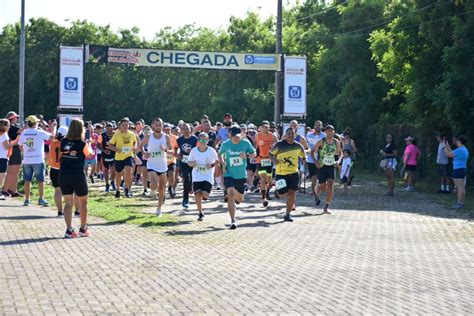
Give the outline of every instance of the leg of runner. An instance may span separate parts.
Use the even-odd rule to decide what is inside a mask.
[[[188,164],[180,163],[180,167],[183,179],[183,197],[182,204],[183,208],[188,208],[189,206],[189,194],[191,190],[192,186],[192,168],[187,165]]]
[[[231,224],[230,229],[235,229],[237,228],[235,216],[236,210],[236,204],[235,206],[236,200],[236,192],[237,192],[234,187],[229,187],[228,189],[227,187],[228,210],[231,221]]]
[[[103,170],[104,176],[106,187],[105,192],[109,192],[110,190],[110,180],[109,182],[110,169],[105,166],[104,166]]]
[[[331,211],[329,210],[329,206],[332,201],[334,192],[333,193],[334,187],[334,179],[327,179],[326,189],[327,191],[326,198],[325,202],[324,213],[329,214],[331,214]]]
[[[175,164],[172,164],[168,165],[167,179],[168,183],[168,192],[170,196],[170,198],[174,199],[175,198],[175,194],[173,188],[173,187],[175,183],[175,176],[176,166]]]
[[[120,192],[121,186],[120,186],[122,179],[122,178],[124,171],[120,171],[122,172],[116,172],[115,180],[116,186],[116,192],[115,197],[118,198],[120,197]]]
[[[158,183],[159,181],[158,176],[155,171],[150,170],[149,172],[148,170],[148,178],[150,182],[150,196],[152,199],[156,199],[157,197],[157,193]]]
[[[79,235],[82,237],[88,237],[90,236],[90,232],[87,226],[88,208],[88,195],[84,195],[86,196],[77,197],[80,207],[80,223]]]
[[[161,211],[165,196],[165,192],[167,181],[166,173],[164,173],[158,176],[158,201],[158,205],[156,213],[156,215],[160,217],[162,213],[161,212]]]
[[[125,196],[127,197],[131,197],[131,190],[133,178],[132,177],[133,168],[129,166],[125,166],[124,170],[125,186]]]
[[[268,193],[267,195],[268,191],[267,192],[268,183],[267,185],[268,179],[267,172],[264,170],[258,172],[260,177],[260,191],[262,198],[262,202],[264,207],[267,207],[269,203],[267,199]],[[271,178],[270,181],[271,183]]]
[[[56,207],[58,211],[58,216],[64,215],[63,210],[62,193],[60,187],[55,187],[54,190],[54,199]]]
[[[64,195],[65,204],[64,209],[64,217],[66,226],[67,230],[66,228],[65,238],[74,238],[78,236],[78,235],[74,230],[72,227],[72,211],[74,204],[74,199],[72,194],[68,194],[70,195]]]
[[[148,189],[148,172],[146,166],[141,166],[140,168],[141,176],[143,184],[143,186],[144,190],[142,195],[145,196],[146,196]]]

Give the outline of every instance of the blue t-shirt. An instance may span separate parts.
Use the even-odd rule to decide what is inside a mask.
[[[469,152],[465,146],[461,146],[463,147],[459,147],[454,150],[453,151],[454,158],[453,161],[453,169],[460,169],[467,168],[467,163],[469,156]]]
[[[222,127],[218,132],[217,137],[220,141],[222,143],[228,140],[229,138],[229,131],[230,127]]]
[[[246,170],[247,164],[247,159],[240,158],[240,154],[243,152],[247,154],[255,153],[255,149],[248,140],[242,139],[238,144],[234,144],[231,140],[229,140],[223,143],[219,151],[219,153],[224,155],[225,157],[226,173],[225,171],[224,177],[230,177],[234,179],[245,179],[247,176]]]
[[[313,148],[319,140],[326,137],[326,135],[324,132],[320,132],[319,134],[312,132],[306,135],[306,139],[310,150],[314,149]],[[307,161],[308,163],[312,163],[314,164],[315,162],[311,155],[307,155]],[[317,153],[315,153],[316,159],[317,157]]]

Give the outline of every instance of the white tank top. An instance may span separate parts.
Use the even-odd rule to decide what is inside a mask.
[[[162,134],[161,138],[157,140],[154,136],[154,132],[150,136],[147,150],[150,155],[147,162],[147,169],[162,173],[166,172],[168,168],[167,161],[166,152],[162,150],[163,147],[167,148],[166,135]]]

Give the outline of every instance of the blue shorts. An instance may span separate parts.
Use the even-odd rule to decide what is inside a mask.
[[[466,168],[462,168],[460,169],[454,169],[453,172],[453,179],[464,179],[466,177],[467,173],[467,172]]]
[[[33,178],[33,173],[38,182],[44,182],[45,180],[45,165],[44,163],[40,163],[38,164],[24,164],[23,167],[23,175],[24,181],[26,181],[31,182]]]
[[[93,158],[95,159],[87,160],[85,160],[84,167],[86,167],[90,165],[92,165],[92,166],[97,164],[97,159]]]

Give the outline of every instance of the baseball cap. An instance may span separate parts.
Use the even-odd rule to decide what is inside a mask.
[[[38,118],[34,115],[30,115],[29,117],[28,115],[27,121],[32,124],[36,124],[38,122]]]
[[[114,126],[114,124],[110,122],[107,122],[105,126],[105,127],[109,128],[113,128]]]
[[[64,126],[60,126],[57,131],[57,135],[63,137],[67,135],[68,131],[68,127]]]
[[[19,118],[19,116],[16,112],[12,111],[11,111],[9,112],[8,112],[6,116],[5,117],[5,118],[10,120],[11,119],[16,118],[14,117]]]
[[[276,123],[272,121],[272,122],[269,123],[270,127],[276,127]]]
[[[226,115],[225,113],[223,117],[225,118],[228,117],[228,118],[232,118],[232,115],[229,113],[226,113]]]
[[[130,122],[129,118],[127,117],[122,118],[119,122],[120,123],[126,122]]]
[[[250,129],[256,129],[256,127],[253,123],[249,123],[251,124],[248,124],[247,128]]]
[[[261,125],[263,126],[266,125],[270,125],[270,122],[267,120],[263,120],[265,121],[262,121]]]
[[[414,138],[411,136],[407,136],[409,137],[405,138],[405,141],[414,141]]]
[[[241,124],[240,127],[242,129],[247,129],[247,126],[245,124]]]
[[[324,127],[324,131],[329,130],[334,130],[334,126],[329,124]]]
[[[235,125],[230,128],[230,133],[232,137],[237,136],[241,136],[241,132],[242,132],[241,128],[237,125]]]
[[[172,126],[172,125],[168,123],[164,123],[163,126],[163,128],[171,128]]]

